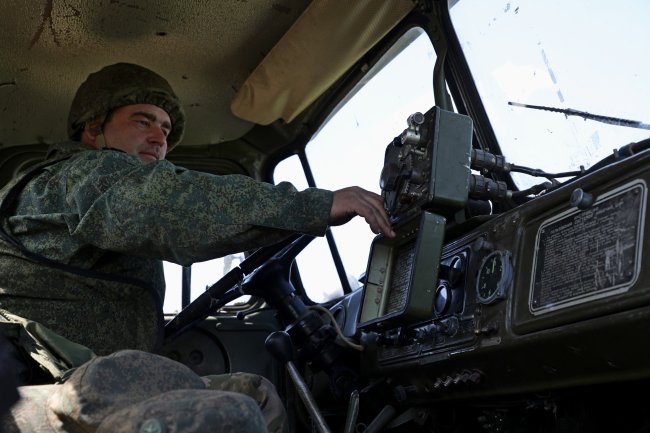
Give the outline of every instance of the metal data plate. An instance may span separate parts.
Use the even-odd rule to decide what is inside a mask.
[[[600,196],[593,206],[585,210],[572,209],[547,220],[542,223],[537,233],[531,286],[529,296],[529,309],[532,314],[538,315],[627,291],[635,283],[640,271],[647,189],[645,181],[635,180]]]
[[[409,294],[409,287],[411,275],[415,260],[416,244],[416,239],[413,239],[397,249],[395,257],[395,262],[389,285],[391,289],[386,304],[386,314],[389,315],[393,313],[397,313],[403,311],[407,305]]]

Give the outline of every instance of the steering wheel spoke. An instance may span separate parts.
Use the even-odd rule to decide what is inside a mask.
[[[203,320],[212,313],[243,294],[261,297],[273,307],[277,307],[277,302],[286,295],[287,290],[294,290],[289,281],[289,277],[291,266],[296,257],[315,237],[307,235],[295,234],[281,242],[258,249],[250,255],[236,267],[231,270],[188,305],[165,325],[165,339],[172,339],[188,328]],[[241,284],[241,290],[234,288]]]

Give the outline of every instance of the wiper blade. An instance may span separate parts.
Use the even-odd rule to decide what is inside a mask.
[[[643,122],[594,114],[588,112],[571,109],[564,109],[553,107],[525,104],[509,101],[508,104],[514,106],[561,113],[567,115],[583,117],[584,119],[588,119],[614,125],[642,129],[646,129],[650,130],[650,124],[644,123]]]

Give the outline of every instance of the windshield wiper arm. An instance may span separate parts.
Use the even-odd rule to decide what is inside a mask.
[[[508,104],[514,106],[561,113],[566,115],[579,116],[588,119],[614,125],[634,128],[643,129],[650,129],[650,124],[644,123],[642,122],[594,114],[588,112],[571,109],[565,109],[535,105],[525,104],[509,101]]]

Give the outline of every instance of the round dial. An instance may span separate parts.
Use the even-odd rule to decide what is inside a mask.
[[[512,267],[510,261],[510,253],[502,251],[494,251],[484,258],[480,267],[477,280],[477,289],[478,301],[482,303],[487,304],[494,302],[499,299],[505,298],[506,291],[512,280]]]

